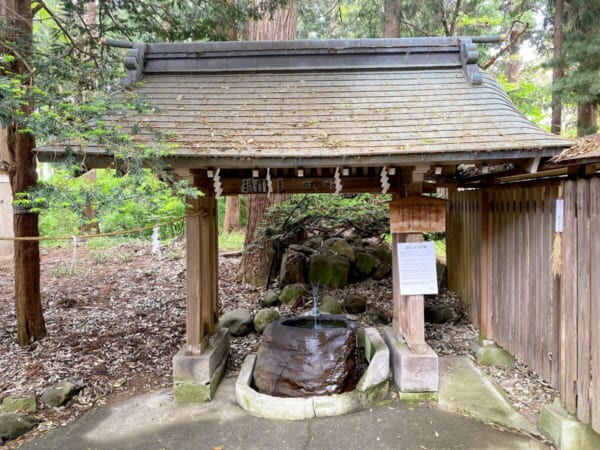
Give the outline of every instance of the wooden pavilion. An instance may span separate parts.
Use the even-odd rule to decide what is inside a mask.
[[[158,130],[174,150],[163,158],[170,168],[200,189],[204,196],[190,200],[191,210],[187,217],[187,345],[175,358],[175,381],[190,389],[209,386],[208,393],[182,398],[210,399],[223,367],[228,341],[216,328],[218,316],[218,265],[216,197],[220,195],[263,193],[309,193],[388,192],[398,199],[430,193],[440,186],[478,186],[491,183],[500,173],[506,176],[535,172],[543,163],[573,144],[569,141],[538,129],[517,110],[496,80],[477,69],[477,48],[469,38],[444,38],[382,39],[323,41],[165,43],[132,45],[125,59],[129,83],[153,104],[152,111],[120,119],[124,128],[137,131],[132,138],[151,144]],[[394,323],[391,337],[408,344],[404,351],[417,358],[431,352],[424,340],[423,296],[401,296],[398,289],[397,255],[394,250]],[[110,167],[115,157],[109,150],[91,142],[81,148],[76,142],[59,142],[37,150],[41,161],[61,160],[68,146],[71,153],[84,155],[87,168]],[[410,230],[414,233],[393,233],[394,243],[419,239],[415,233],[422,230]],[[437,389],[437,360],[435,356],[434,380],[421,390]]]

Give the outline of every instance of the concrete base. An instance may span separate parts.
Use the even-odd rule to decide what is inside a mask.
[[[515,364],[514,356],[509,353],[499,346],[492,340],[481,340],[478,342],[474,342],[471,346],[471,351],[474,353],[477,360],[480,364],[485,365],[511,366]]]
[[[369,366],[353,391],[339,394],[301,398],[288,398],[271,396],[257,392],[252,388],[253,372],[256,361],[256,354],[251,354],[246,357],[237,380],[235,389],[236,401],[243,409],[255,415],[272,419],[300,420],[318,417],[331,417],[358,411],[375,406],[387,397],[389,390],[389,352],[384,342],[376,329],[368,328],[359,335],[359,344],[365,346],[365,353]]]
[[[397,387],[400,392],[434,392],[438,391],[439,382],[438,365],[438,356],[428,344],[425,353],[419,354],[412,352],[408,347],[404,341],[400,339],[392,328],[388,327],[383,330],[384,339],[389,349],[394,380]]]
[[[175,401],[183,403],[208,401],[212,399],[224,372],[229,348],[229,332],[222,327],[211,337],[208,347],[201,355],[189,355],[184,347],[173,357],[173,365],[174,395]]]
[[[540,428],[553,442],[559,450],[600,449],[600,435],[592,430],[591,425],[586,425],[579,421],[560,406],[556,404],[551,405],[544,405],[540,413]]]

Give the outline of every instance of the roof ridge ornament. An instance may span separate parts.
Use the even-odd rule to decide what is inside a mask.
[[[481,85],[483,81],[483,76],[479,69],[477,62],[479,54],[478,53],[477,45],[473,43],[471,38],[461,38],[460,43],[460,58],[462,67],[466,78],[473,85]]]
[[[147,44],[143,43],[135,43],[127,52],[124,60],[124,64],[128,74],[128,78],[123,79],[123,84],[130,85],[140,81],[143,76],[144,60]]]

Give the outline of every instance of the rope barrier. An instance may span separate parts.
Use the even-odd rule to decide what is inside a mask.
[[[75,238],[80,240],[84,239],[88,239],[102,237],[111,237],[150,230],[156,227],[161,227],[185,220],[186,218],[200,215],[202,213],[198,212],[193,214],[189,214],[179,218],[175,218],[165,222],[127,230],[123,230],[89,235],[80,235]],[[68,240],[72,241],[76,236],[71,235],[67,236],[49,236],[27,237],[0,237],[0,241],[35,241],[58,240]]]

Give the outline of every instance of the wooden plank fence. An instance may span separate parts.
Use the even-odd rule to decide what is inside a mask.
[[[590,423],[596,432],[600,432],[600,177],[590,179],[570,180],[560,185],[500,188],[488,188],[484,191],[451,191],[448,211],[447,230],[448,278],[450,288],[459,294],[470,307],[473,323],[480,327],[482,338],[493,339],[560,391],[563,404],[570,413],[576,414],[581,422]],[[564,197],[564,229],[557,241],[555,230],[556,200]],[[552,272],[552,248],[558,245],[561,255],[557,273]]]

